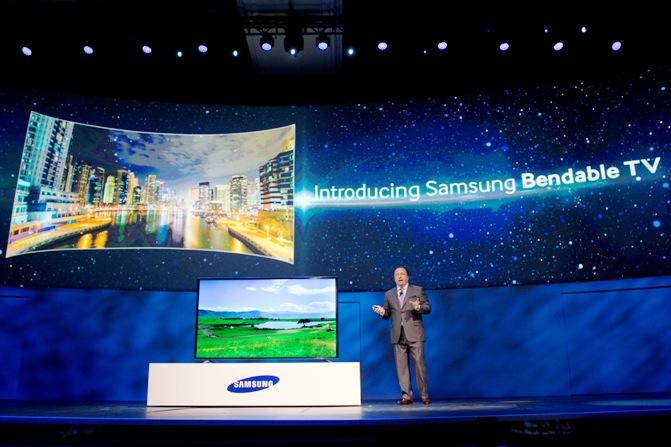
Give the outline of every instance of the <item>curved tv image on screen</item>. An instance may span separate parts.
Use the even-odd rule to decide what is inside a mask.
[[[224,134],[178,134],[138,132],[85,125],[32,112],[30,116],[19,170],[6,257],[51,250],[134,248],[207,250],[261,256],[289,263],[294,263],[294,169],[295,125],[252,132]]]
[[[332,277],[312,277],[308,278],[252,278],[223,278],[199,279],[198,284],[195,355],[196,359],[237,359],[290,358],[333,358],[337,356],[337,290],[336,279]]]

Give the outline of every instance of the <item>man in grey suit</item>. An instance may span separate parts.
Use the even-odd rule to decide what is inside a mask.
[[[403,398],[397,402],[400,406],[412,404],[412,389],[410,381],[408,358],[408,350],[412,356],[415,369],[415,377],[422,403],[427,406],[430,402],[427,390],[427,375],[424,354],[425,335],[422,315],[430,313],[431,307],[428,299],[421,286],[409,285],[409,270],[401,265],[394,270],[394,278],[397,287],[388,290],[385,294],[384,306],[374,305],[373,310],[381,317],[385,319],[391,319],[391,341],[394,351],[397,374]]]

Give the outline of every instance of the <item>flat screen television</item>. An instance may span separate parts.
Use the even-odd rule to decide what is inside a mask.
[[[335,277],[303,277],[299,278],[202,278],[198,281],[195,351],[195,359],[211,359],[332,358],[337,357],[337,285]]]

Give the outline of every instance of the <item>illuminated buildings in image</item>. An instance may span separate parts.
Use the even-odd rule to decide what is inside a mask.
[[[229,183],[230,189],[230,203],[231,211],[238,213],[242,213],[246,211],[248,206],[248,197],[249,183],[245,175],[237,175],[232,177],[231,178]]]
[[[259,167],[260,183],[260,192],[261,208],[265,210],[270,210],[294,205],[293,204],[293,165],[294,151],[286,151],[280,153],[263,165]]]

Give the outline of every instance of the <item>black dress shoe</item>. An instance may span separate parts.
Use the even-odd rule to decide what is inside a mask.
[[[430,400],[428,397],[426,398],[422,398],[421,400],[423,405],[429,405],[431,401]]]
[[[407,398],[402,398],[401,400],[397,401],[397,404],[400,405],[409,405],[413,403],[413,402],[411,399]]]

